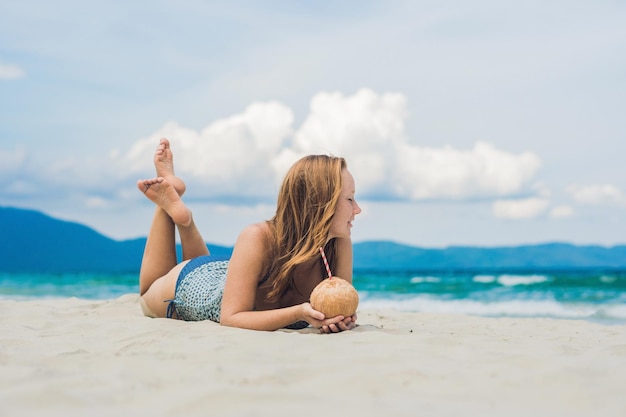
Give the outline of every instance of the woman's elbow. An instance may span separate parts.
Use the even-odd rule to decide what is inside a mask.
[[[221,314],[220,317],[219,324],[222,326],[233,327],[232,321],[232,317],[229,315]]]
[[[237,314],[229,311],[222,311],[220,315],[220,319],[219,323],[221,326],[232,327],[241,327],[241,326],[238,322],[237,318]]]

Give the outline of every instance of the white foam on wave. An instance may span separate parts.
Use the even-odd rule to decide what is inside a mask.
[[[601,282],[609,284],[613,283],[617,281],[617,277],[613,276],[602,275],[599,279]]]
[[[622,321],[626,320],[626,308],[623,304],[601,305],[595,305],[584,303],[563,303],[553,300],[515,300],[491,302],[483,302],[471,300],[441,300],[424,297],[415,297],[399,299],[369,298],[364,294],[360,303],[360,308],[383,309],[391,309],[400,311],[462,314],[492,317],[539,317],[573,319],[588,319],[617,320]]]
[[[530,285],[550,281],[549,277],[542,275],[518,275],[505,274],[501,275],[476,275],[472,278],[473,282],[479,283],[490,284],[495,282],[508,287],[522,285]]]
[[[622,304],[617,304],[615,305],[610,305],[600,306],[596,314],[596,317],[601,318],[614,319],[618,319],[626,322],[626,305]]]
[[[492,283],[496,281],[497,277],[492,275],[477,275],[473,277],[473,281],[479,283]]]
[[[500,275],[497,279],[498,283],[505,286],[530,285],[549,281],[549,278],[543,275]]]
[[[443,280],[439,277],[429,276],[421,277],[417,276],[411,278],[410,282],[414,284],[425,283],[438,283],[442,281]]]

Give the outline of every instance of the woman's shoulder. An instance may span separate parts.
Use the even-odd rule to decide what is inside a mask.
[[[244,236],[248,238],[252,238],[266,240],[270,237],[271,231],[269,225],[265,222],[259,222],[257,223],[251,224],[245,227],[241,232],[241,236]]]
[[[271,245],[271,227],[265,222],[261,222],[247,225],[241,232],[238,238],[236,246],[243,246],[256,248],[254,250],[264,249],[264,253]]]
[[[238,260],[245,260],[246,264],[255,264],[260,272],[259,276],[263,276],[268,268],[267,263],[271,249],[269,237],[271,232],[270,227],[264,222],[247,225],[241,232],[234,247],[232,261],[239,262]]]

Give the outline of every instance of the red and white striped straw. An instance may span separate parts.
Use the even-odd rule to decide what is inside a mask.
[[[332,274],[324,251],[322,246],[319,249],[324,263],[328,274],[328,278],[330,279],[332,278]]]

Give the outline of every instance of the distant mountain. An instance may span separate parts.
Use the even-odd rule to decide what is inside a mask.
[[[450,247],[443,249],[429,249],[412,247],[383,241],[381,242],[370,242],[354,245],[355,267],[376,270],[435,270],[439,271],[444,270],[542,270],[599,269],[622,270],[626,269],[626,245],[609,247],[597,246],[580,246],[564,243],[557,243],[504,247]]]
[[[0,207],[0,271],[10,272],[135,272],[139,270],[146,238],[120,241],[113,240],[81,224],[56,219],[37,211],[14,208]],[[214,255],[230,255],[232,249],[214,245],[208,245]]]
[[[37,211],[0,206],[0,272],[138,272],[145,243],[145,238],[121,241],[113,240],[81,224],[59,220]],[[510,247],[450,247],[442,249],[418,248],[385,241],[358,243],[354,245],[354,268],[383,271],[416,270],[526,270],[589,269],[626,269],[626,245],[610,247],[594,246],[579,246],[562,243],[555,243]],[[207,244],[214,255],[229,256],[233,248]]]

